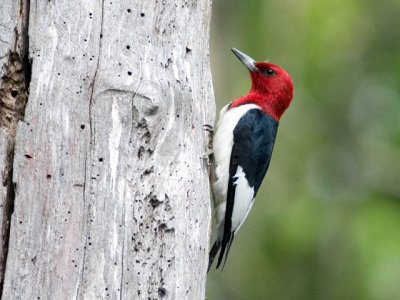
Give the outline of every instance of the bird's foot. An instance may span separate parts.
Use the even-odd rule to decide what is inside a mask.
[[[204,154],[204,155],[200,157],[205,160],[206,160],[207,164],[207,166],[214,166],[214,162],[215,160],[214,155],[214,151],[212,149],[208,149]]]
[[[212,150],[213,148],[214,129],[213,126],[209,125],[210,124],[206,124],[202,126],[204,127],[203,128],[208,134],[208,138],[207,149]]]
[[[205,131],[214,132],[213,126],[209,124],[204,124],[203,127]]]
[[[203,125],[204,132],[205,130],[208,134],[208,136],[207,149],[205,153],[202,157],[203,160],[204,158],[207,162],[207,164],[210,168],[210,166],[214,167],[214,160],[215,162],[213,147],[213,141],[214,131],[213,126],[209,125],[210,124],[207,124]]]

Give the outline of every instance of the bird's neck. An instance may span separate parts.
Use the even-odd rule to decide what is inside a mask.
[[[235,99],[232,103],[229,108],[236,107],[245,104],[254,104],[258,105],[261,109],[263,111],[267,114],[272,116],[278,123],[282,115],[290,103],[290,100],[284,101],[286,99],[280,99],[276,97],[276,95],[269,93],[263,93],[253,90],[250,91],[250,92],[242,96]]]

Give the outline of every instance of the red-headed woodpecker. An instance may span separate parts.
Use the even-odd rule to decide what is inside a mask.
[[[215,257],[220,249],[217,267],[219,267],[225,254],[225,262],[235,235],[238,231],[246,218],[253,204],[254,199],[265,175],[269,165],[280,118],[291,102],[293,95],[293,86],[291,78],[287,72],[277,65],[266,62],[258,62],[233,47],[232,51],[249,70],[251,81],[251,89],[247,94],[236,99],[222,108],[213,142],[213,148],[215,163],[214,169],[216,178],[213,187],[216,220],[218,235],[209,255],[209,270]]]

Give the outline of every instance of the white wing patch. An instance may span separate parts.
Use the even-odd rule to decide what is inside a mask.
[[[238,166],[237,171],[234,177],[235,193],[233,210],[232,217],[232,230],[236,233],[240,228],[247,216],[250,211],[253,204],[254,194],[254,187],[250,187],[241,166]]]

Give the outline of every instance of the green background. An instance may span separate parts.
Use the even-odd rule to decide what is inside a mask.
[[[267,60],[280,65],[291,74],[294,84],[294,100],[281,120],[270,167],[247,220],[235,238],[224,272],[212,269],[208,275],[206,299],[400,299],[400,0],[350,0],[273,0],[269,1],[253,0],[240,1],[214,0],[211,39],[211,56],[213,79],[218,108],[249,90],[250,82],[246,69],[229,50],[234,46],[257,60]]]

